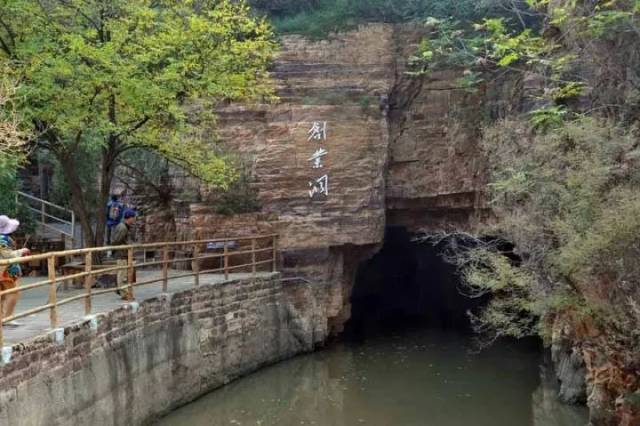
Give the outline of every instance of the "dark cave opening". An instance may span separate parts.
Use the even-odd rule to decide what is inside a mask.
[[[441,255],[444,249],[444,244],[434,245],[424,242],[413,241],[414,236],[402,227],[387,227],[384,246],[374,257],[359,266],[351,298],[351,318],[346,325],[346,336],[351,337],[360,337],[386,329],[394,329],[412,327],[428,327],[465,332],[470,332],[469,311],[476,312],[486,300],[471,299],[460,292],[460,276],[456,266],[445,261]]]

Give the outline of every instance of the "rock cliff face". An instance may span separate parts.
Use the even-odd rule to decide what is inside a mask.
[[[477,146],[479,129],[485,115],[505,107],[499,101],[510,96],[487,89],[471,93],[456,88],[457,72],[442,73],[423,79],[411,78],[405,73],[407,61],[422,37],[420,26],[371,24],[351,32],[335,35],[326,40],[314,41],[298,36],[283,37],[281,52],[272,69],[279,101],[266,105],[228,105],[218,111],[218,135],[221,143],[249,163],[261,206],[261,213],[227,218],[213,214],[213,205],[193,202],[184,218],[176,220],[175,231],[180,239],[276,231],[281,235],[282,269],[285,275],[301,277],[318,284],[317,297],[321,299],[332,332],[339,332],[349,316],[349,298],[358,265],[377,251],[383,241],[385,226],[403,226],[412,231],[448,228],[465,229],[488,215],[482,196],[485,179],[485,165]],[[206,200],[206,191],[200,187],[201,198]],[[314,153],[321,155],[318,163],[313,160]]]

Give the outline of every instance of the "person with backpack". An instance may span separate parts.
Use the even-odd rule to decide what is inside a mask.
[[[16,231],[20,224],[18,220],[12,219],[3,214],[0,218],[0,259],[12,259],[30,255],[30,250],[26,248],[16,249],[15,241],[9,235]],[[22,270],[20,264],[12,264],[0,266],[0,291],[8,290],[17,287],[18,278],[22,275]],[[2,296],[2,305],[3,319],[13,315],[19,296],[19,291]],[[14,321],[4,324],[14,326],[21,325],[17,322]]]
[[[106,211],[107,215],[107,243],[109,246],[112,242],[111,240],[112,235],[112,231],[116,226],[120,224],[123,218],[124,210],[124,206],[119,200],[118,195],[112,195],[110,201],[108,202]]]
[[[121,223],[116,226],[114,230],[112,244],[115,246],[124,246],[133,244],[134,227],[136,220],[136,212],[130,208],[123,212],[123,219]],[[120,249],[122,250],[115,250],[115,255],[117,266],[122,267],[117,272],[117,285],[118,289],[116,293],[121,296],[123,300],[132,300],[131,296],[128,290],[120,289],[124,287],[127,282],[127,270],[123,268],[128,265],[127,255],[128,251]],[[135,268],[134,270],[134,282],[135,280]]]

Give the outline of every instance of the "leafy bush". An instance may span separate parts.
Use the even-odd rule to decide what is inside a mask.
[[[18,219],[21,223],[18,233],[22,234],[32,234],[35,230],[36,226],[36,222],[31,211],[24,205],[16,203],[16,193],[18,189],[18,181],[14,168],[12,172],[5,170],[0,176],[0,193],[3,195],[0,198],[0,214],[9,216]]]
[[[285,12],[280,8],[280,12],[272,15],[274,25],[280,33],[298,33],[318,37],[325,37],[328,33],[350,29],[360,24],[370,22],[382,22],[391,23],[425,19],[430,16],[443,18],[452,16],[458,19],[467,20],[477,18],[480,12],[474,0],[318,0],[313,2],[307,1],[304,6],[292,7]]]
[[[467,284],[472,291],[491,293],[495,298],[480,316],[474,319],[478,330],[492,338],[498,336],[549,335],[545,319],[570,310],[579,318],[590,317],[613,342],[624,342],[624,352],[630,354],[640,350],[640,256],[640,190],[640,153],[637,130],[624,128],[596,118],[583,118],[566,122],[546,132],[535,131],[527,120],[505,120],[485,130],[482,144],[492,166],[492,203],[499,220],[495,226],[484,231],[513,241],[523,264],[514,267],[500,252],[485,247],[462,254]]]
[[[261,207],[258,197],[257,191],[254,187],[252,178],[247,166],[241,166],[238,179],[234,182],[228,190],[222,191],[215,191],[209,198],[208,202],[214,205],[214,211],[218,214],[230,216],[236,214],[242,214],[260,211]]]

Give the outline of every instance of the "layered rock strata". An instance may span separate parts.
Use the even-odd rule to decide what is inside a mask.
[[[406,75],[407,62],[423,35],[420,26],[406,25],[369,24],[351,32],[333,35],[326,40],[315,41],[297,35],[282,38],[282,48],[272,70],[279,100],[269,105],[229,105],[218,110],[217,135],[221,144],[238,155],[249,167],[261,209],[260,213],[230,217],[215,215],[215,206],[206,202],[192,203],[188,214],[175,221],[178,238],[199,238],[265,231],[280,233],[283,273],[315,282],[332,332],[339,332],[349,316],[349,298],[358,265],[376,252],[383,241],[385,226],[401,225],[412,231],[449,228],[466,229],[489,214],[482,197],[485,178],[484,163],[477,144],[483,108],[490,112],[502,97],[484,89],[472,94],[456,88],[459,72],[440,73],[426,78],[413,78]],[[309,195],[315,181],[327,175],[327,194]],[[317,139],[310,138],[314,124],[327,131]],[[317,164],[312,157],[319,149],[327,152]],[[206,189],[200,188],[200,199],[207,200]]]

